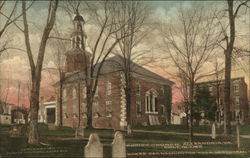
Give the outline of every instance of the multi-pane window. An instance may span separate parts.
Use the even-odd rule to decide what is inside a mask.
[[[82,113],[82,117],[85,118],[87,117],[87,107],[85,103],[82,103],[82,110],[83,108]]]
[[[99,106],[98,102],[93,102],[93,109],[92,107],[93,111],[93,116],[95,117],[99,117]]]
[[[106,101],[106,116],[108,117],[112,117],[112,101]]]
[[[98,96],[98,84],[96,87],[95,96]]]
[[[62,102],[62,113],[65,113],[66,114],[67,110],[66,112],[67,108],[67,98],[66,89],[63,89]],[[64,117],[65,118],[66,118],[65,114]]]
[[[106,88],[106,95],[111,95],[111,82],[109,81],[107,81],[105,86]]]
[[[83,98],[86,98],[86,86],[84,86],[83,89]]]
[[[159,106],[161,107],[161,112],[163,117],[165,114],[165,106],[163,105]]]
[[[158,101],[157,96],[158,96],[156,91],[155,90],[151,90],[147,92],[145,98],[145,105],[146,113],[154,113],[158,111],[157,107],[158,103]]]
[[[76,88],[73,88],[72,95],[73,110],[73,117],[78,117],[79,108],[78,105],[78,101],[77,92]]]
[[[238,93],[239,91],[239,85],[240,84],[237,83],[233,84],[233,88],[235,93]]]
[[[141,86],[138,82],[136,85],[136,95],[139,96],[140,96],[141,92]]]
[[[139,117],[142,113],[141,101],[139,100],[136,101],[137,114]]]
[[[235,105],[239,105],[240,103],[239,95],[238,97],[237,95],[234,99],[234,103]]]
[[[209,92],[211,93],[213,89],[213,87],[209,87]]]
[[[64,118],[68,118],[68,116],[66,112],[65,112],[63,116]]]

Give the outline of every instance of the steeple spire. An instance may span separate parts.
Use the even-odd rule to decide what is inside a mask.
[[[84,26],[85,22],[83,18],[79,13],[78,8],[76,10],[76,16],[74,18],[73,22],[74,26],[74,30],[71,36],[72,40],[72,48],[78,48],[82,49],[83,45],[82,47],[82,41],[85,46],[86,39],[86,35],[84,30]]]

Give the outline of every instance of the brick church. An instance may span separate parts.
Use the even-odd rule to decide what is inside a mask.
[[[76,127],[80,120],[80,125],[84,127],[87,123],[86,92],[86,88],[84,85],[84,66],[83,62],[88,62],[91,57],[91,53],[85,53],[85,56],[81,44],[81,40],[86,43],[86,36],[82,39],[81,32],[85,22],[82,16],[78,14],[75,17],[73,21],[74,25],[74,29],[71,35],[71,49],[65,53],[66,57],[65,68],[65,76],[63,80],[62,111],[63,126]],[[132,126],[142,125],[145,126],[166,124],[166,112],[172,113],[166,108],[166,104],[171,101],[171,87],[173,83],[169,80],[140,66],[135,63],[131,62],[132,76],[131,108]],[[93,104],[93,127],[97,128],[118,129],[125,129],[127,125],[127,121],[125,93],[123,86],[124,82],[123,73],[122,69],[116,63],[122,63],[122,57],[117,55],[107,59],[102,66],[96,91]],[[57,96],[57,118],[56,122],[59,122],[60,111],[59,100]],[[166,96],[166,87],[170,88],[170,94]]]

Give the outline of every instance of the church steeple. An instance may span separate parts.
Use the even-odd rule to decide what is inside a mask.
[[[83,18],[79,13],[77,9],[76,14],[73,20],[73,26],[74,24],[73,30],[71,36],[71,49],[69,50],[65,53],[66,57],[66,72],[68,73],[75,72],[84,71],[86,67],[89,63],[89,59],[90,59],[91,55],[90,53],[86,51],[86,39],[87,37],[84,30],[84,26],[85,22]]]
[[[84,26],[85,22],[82,16],[79,13],[77,8],[76,12],[76,16],[74,18],[73,22],[74,26],[74,30],[71,36],[72,44],[72,48],[78,48],[82,49],[84,47],[86,43],[86,39],[87,37],[85,33]]]

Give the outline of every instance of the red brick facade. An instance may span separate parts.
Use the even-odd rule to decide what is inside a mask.
[[[62,98],[63,102],[62,106],[63,124],[65,126],[77,127],[80,122],[80,126],[86,126],[87,117],[86,116],[86,89],[84,85],[85,66],[88,65],[91,54],[83,51],[83,45],[86,45],[86,36],[84,31],[80,30],[83,26],[85,22],[81,16],[77,15],[74,19],[74,25],[75,27],[71,37],[72,42],[70,50],[66,52],[66,63],[65,61],[66,73],[63,83],[63,94]],[[96,93],[93,104],[93,127],[98,128],[124,129],[127,125],[127,115],[125,95],[123,86],[125,81],[122,76],[121,70],[114,66],[114,64],[106,62],[102,67],[105,75],[100,75],[99,78]],[[140,75],[133,73],[132,81],[131,104],[131,112],[132,126],[139,125],[156,125],[165,124],[166,120],[163,115],[164,102],[163,93],[163,85],[172,85],[172,82],[156,74],[145,69],[134,63],[131,64],[136,68],[135,72],[138,71]],[[58,103],[57,118],[60,119],[60,107]],[[117,60],[115,63],[119,62],[119,57],[117,56],[113,59]],[[82,36],[82,32],[85,34]],[[61,122],[58,119],[57,122]]]
[[[156,116],[158,119],[160,124],[162,125],[166,123],[166,119],[164,115],[164,107],[163,84],[157,82],[149,79],[141,79],[138,77],[132,79],[131,112],[132,124],[133,126],[142,125],[150,125],[149,115]],[[94,103],[98,103],[98,117],[93,112],[93,125],[95,128],[122,129],[120,125],[121,117],[121,100],[122,96],[121,77],[120,73],[112,73],[112,74],[101,76],[99,80],[98,87],[98,95],[95,95]],[[63,126],[69,126],[71,127],[78,126],[79,118],[79,113],[77,114],[78,116],[74,116],[73,109],[75,105],[79,106],[78,96],[80,96],[80,126],[86,126],[86,122],[87,120],[86,115],[83,110],[85,101],[84,96],[83,83],[77,83],[69,83],[64,85],[64,93],[66,93],[66,102],[64,98],[63,106],[66,106],[66,110],[63,109]],[[156,106],[157,112],[153,113],[146,113],[145,98],[146,92],[153,89],[158,93]],[[106,85],[107,81],[111,82],[111,95],[106,95]],[[107,101],[111,101],[111,116],[109,116],[106,103]],[[77,104],[74,104],[73,89],[75,89],[77,95],[76,99]],[[136,94],[136,86],[140,85],[140,94]],[[141,102],[141,111],[139,111],[138,105],[135,103],[139,101]],[[59,109],[57,115],[59,120]],[[59,103],[57,107],[59,108]]]
[[[239,114],[241,123],[243,123],[247,120],[249,109],[247,94],[247,85],[244,80],[244,78],[235,78],[231,79],[231,104],[230,108],[232,120],[234,123],[238,114]],[[223,121],[222,119],[223,115],[224,95],[224,81],[221,81],[219,85],[219,90],[216,86],[219,82],[216,83],[216,81],[211,81],[209,82],[205,82],[199,83],[196,85],[201,85],[209,87],[211,94],[216,97],[217,95],[217,89],[218,89],[219,103],[218,115],[219,115],[221,121]]]

